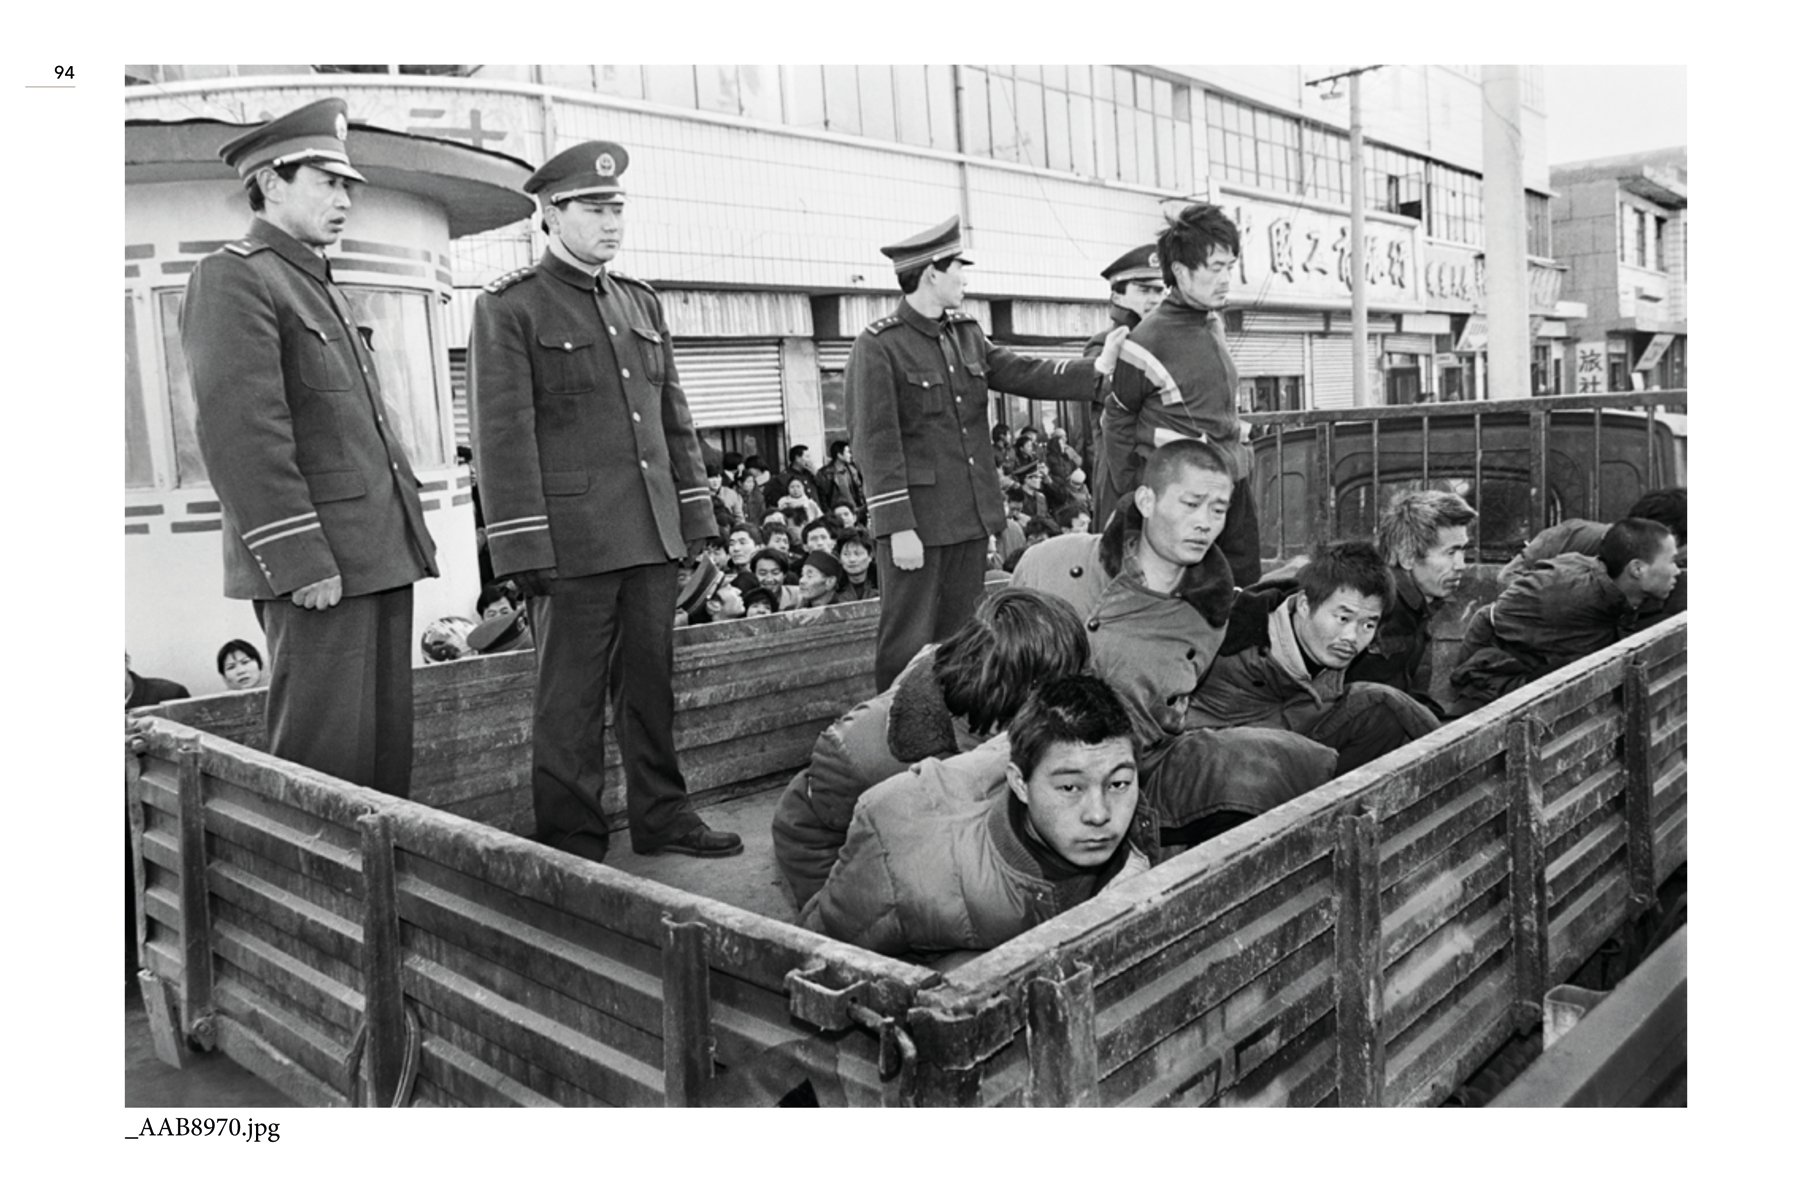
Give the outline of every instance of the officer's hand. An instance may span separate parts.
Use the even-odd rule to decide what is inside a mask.
[[[295,606],[306,609],[325,610],[338,604],[342,597],[342,577],[337,574],[327,579],[298,589],[292,594],[291,601]]]
[[[1109,376],[1113,374],[1119,358],[1122,344],[1127,337],[1128,329],[1122,325],[1109,332],[1106,338],[1103,349],[1095,361],[1095,368],[1098,373]]]
[[[915,530],[901,530],[890,535],[891,554],[895,565],[898,569],[910,571],[922,568],[925,561],[924,548],[921,540]]]
[[[517,572],[506,577],[516,585],[522,597],[546,596],[551,594],[557,574],[553,568],[540,568]]]

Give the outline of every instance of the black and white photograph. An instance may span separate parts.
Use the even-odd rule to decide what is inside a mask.
[[[1684,67],[961,65],[125,65],[126,1106],[133,1108],[506,1107],[1685,1106],[1688,189]]]

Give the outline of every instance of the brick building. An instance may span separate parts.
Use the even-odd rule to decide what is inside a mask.
[[[1570,374],[1579,391],[1613,391],[1687,387],[1687,148],[1668,149],[1557,165],[1551,170],[1554,185],[1553,230],[1555,256],[1568,266],[1566,298],[1584,303],[1588,315],[1578,324]]]

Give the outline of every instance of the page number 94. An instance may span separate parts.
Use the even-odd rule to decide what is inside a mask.
[[[60,82],[73,82],[75,75],[75,69],[73,65],[65,66],[59,65],[54,67],[55,78]]]

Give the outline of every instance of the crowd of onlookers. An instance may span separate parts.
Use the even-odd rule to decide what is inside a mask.
[[[830,442],[828,463],[815,469],[808,446],[791,446],[785,468],[776,475],[759,455],[706,454],[706,473],[719,529],[697,557],[681,563],[680,611],[686,626],[870,599],[881,594],[875,541],[868,529],[863,477],[846,439]],[[1002,423],[993,429],[998,474],[1008,522],[990,546],[989,566],[1010,573],[1027,547],[1064,532],[1088,532],[1093,520],[1092,496],[1082,457],[1059,426],[1044,434],[1029,425],[1015,434]]]
[[[785,468],[776,475],[758,455],[707,452],[705,465],[719,532],[681,564],[675,624],[689,626],[871,599],[881,594],[875,541],[868,529],[864,481],[846,439],[829,443],[829,461],[817,469],[808,446],[791,446]],[[993,431],[999,479],[1009,522],[990,547],[989,568],[1011,573],[1027,547],[1062,533],[1089,531],[1093,517],[1089,480],[1081,456],[1058,426],[1046,434],[1028,425],[1016,434],[1001,423]],[[427,623],[420,642],[421,662],[434,663],[534,647],[526,605],[513,582],[486,578],[470,614],[446,614]],[[263,650],[237,637],[218,648],[215,665],[224,690],[246,690],[269,682]]]

